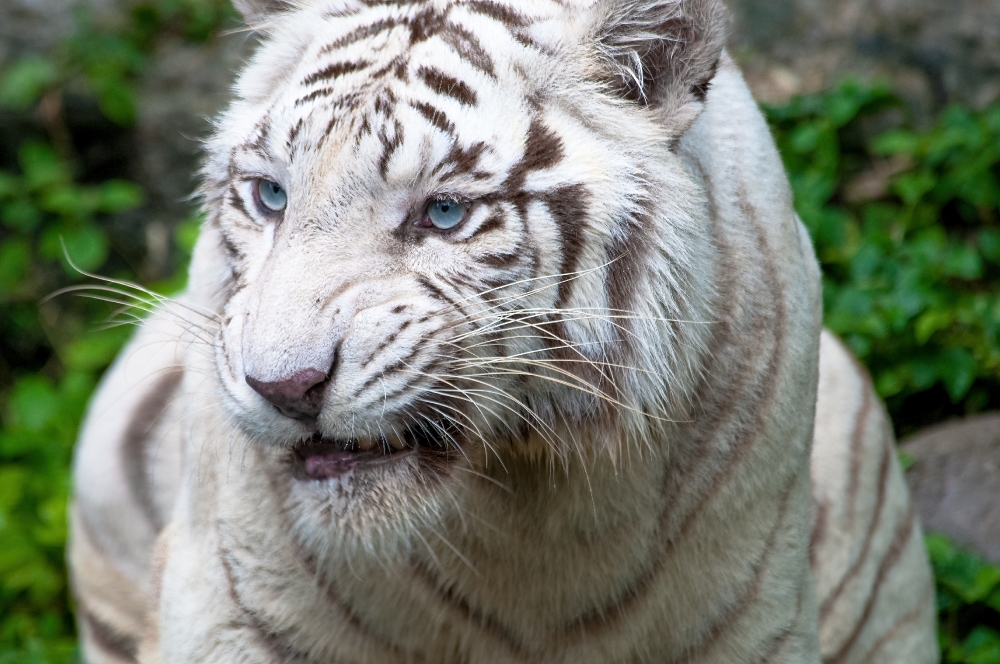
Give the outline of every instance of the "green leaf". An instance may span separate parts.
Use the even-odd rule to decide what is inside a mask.
[[[12,292],[23,283],[28,273],[31,263],[31,251],[29,243],[25,240],[18,238],[11,238],[0,244],[0,295]]]
[[[964,664],[997,664],[1000,660],[1000,633],[981,625],[974,628],[962,644],[961,649]]]
[[[39,56],[26,56],[15,62],[0,79],[0,106],[20,110],[26,109],[38,99],[44,91],[58,80],[58,71],[55,65],[47,59]]]
[[[61,161],[50,146],[34,141],[28,141],[22,145],[19,151],[19,159],[29,190],[37,190],[58,183],[68,182],[69,178],[68,171],[65,164]]]
[[[79,276],[79,271],[94,272],[104,263],[108,256],[109,248],[105,235],[98,227],[88,225],[74,229],[67,229],[57,236],[62,240],[62,245],[65,249],[65,253],[60,252],[59,256],[62,261],[67,274],[74,277]],[[46,244],[50,247],[54,244],[51,237]]]
[[[38,375],[31,375],[17,381],[8,402],[8,407],[11,420],[15,426],[21,426],[30,431],[37,432],[44,428],[58,412],[60,407],[60,399],[50,381]]]
[[[953,403],[958,403],[971,387],[976,375],[976,361],[969,349],[953,347],[948,349],[941,355],[937,364],[939,374]]]
[[[143,191],[138,185],[122,180],[108,180],[101,184],[99,191],[99,198],[98,209],[105,212],[117,213],[134,208],[143,203]]]
[[[913,154],[917,152],[920,141],[919,137],[910,131],[902,130],[892,130],[884,133],[875,138],[872,142],[871,147],[872,152],[876,154]]]
[[[25,234],[35,229],[41,221],[42,217],[41,213],[37,207],[28,200],[17,200],[0,207],[0,220],[8,227]]]
[[[132,326],[126,325],[104,330],[92,332],[80,337],[72,342],[62,351],[61,356],[63,360],[69,368],[80,371],[92,371],[104,368],[112,361],[117,353],[128,339],[133,330]]]

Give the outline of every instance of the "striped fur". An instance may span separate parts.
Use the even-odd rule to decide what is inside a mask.
[[[716,0],[312,0],[303,4],[242,0],[241,11],[264,37],[209,145],[203,188],[208,218],[194,255],[190,291],[178,302],[162,302],[104,381],[78,446],[70,558],[84,648],[90,662],[411,662],[936,663],[931,577],[886,420],[867,379],[838,341],[820,332],[819,272],[766,126],[731,60],[723,52],[725,14]],[[251,386],[316,374],[326,378],[290,411],[271,406]],[[421,226],[422,210],[437,197],[469,202],[463,223],[443,233]],[[278,183],[289,195],[285,211],[270,215],[252,195],[259,177]]]

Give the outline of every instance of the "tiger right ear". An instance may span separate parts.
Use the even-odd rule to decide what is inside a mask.
[[[728,24],[728,13],[721,0],[604,0],[598,3],[599,14],[592,33],[602,65],[602,76],[614,91],[627,99],[659,110],[664,120],[679,133],[686,129],[700,113],[711,81],[715,74],[724,49]]]
[[[295,6],[291,0],[233,0],[233,6],[241,15],[248,26],[253,28],[266,22],[269,17],[292,10]]]

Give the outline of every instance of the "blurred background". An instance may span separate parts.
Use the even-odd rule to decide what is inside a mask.
[[[953,458],[926,456],[941,436],[929,425],[963,419],[946,453],[965,453],[966,489],[979,489],[979,513],[965,513],[966,532],[936,521],[927,542],[937,574],[942,646],[946,663],[1000,664],[1000,497],[1000,420],[979,414],[1000,410],[1000,3],[995,0],[729,0],[734,16],[730,48],[763,106],[790,174],[799,212],[812,234],[824,271],[825,322],[847,342],[871,373],[901,439],[921,431],[923,436],[900,452],[922,504],[941,504],[942,478],[921,479],[955,463]],[[192,198],[201,137],[207,135],[210,117],[226,104],[233,75],[254,46],[226,0],[0,0],[0,663],[78,661],[63,559],[72,444],[89,395],[131,328],[107,323],[115,308],[111,303],[66,296],[42,300],[57,289],[91,281],[64,260],[64,248],[79,270],[137,282],[163,294],[180,291],[200,219]]]

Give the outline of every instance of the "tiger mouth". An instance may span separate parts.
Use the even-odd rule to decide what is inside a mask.
[[[436,423],[432,425],[408,427],[401,433],[381,434],[376,437],[364,437],[339,439],[323,437],[320,433],[293,448],[293,459],[298,475],[304,479],[323,480],[337,478],[361,466],[368,466],[398,461],[421,450],[438,451],[446,449],[448,439],[454,440],[454,435],[446,424]]]

